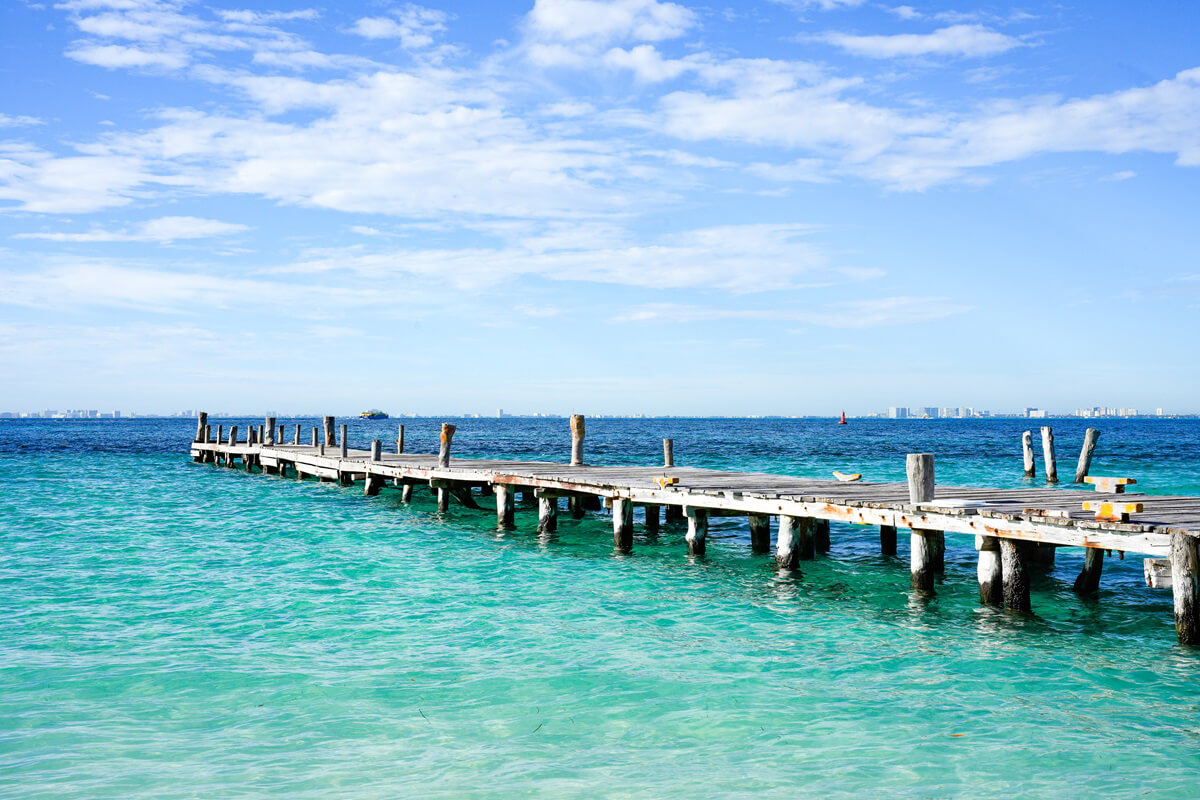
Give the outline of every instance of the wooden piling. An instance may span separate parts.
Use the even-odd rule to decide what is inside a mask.
[[[571,458],[570,462],[571,466],[581,466],[584,464],[583,459],[583,443],[585,435],[585,427],[584,416],[579,414],[575,414],[570,417],[571,447]]]
[[[223,424],[218,424],[217,429],[216,439],[216,443],[219,444],[223,443]]]
[[[413,483],[405,483],[401,488],[401,501],[405,503],[411,503],[413,491]]]
[[[265,442],[265,426],[261,424],[258,428],[258,434],[256,438],[256,442],[261,445]]]
[[[1200,541],[1195,537],[1182,533],[1172,533],[1170,540],[1170,560],[1176,630],[1179,643],[1187,645],[1200,645],[1200,546]]]
[[[779,567],[785,569],[795,569],[799,560],[812,560],[815,556],[812,532],[812,518],[780,515],[778,528],[776,554],[776,562]]]
[[[689,506],[685,509],[688,522],[688,528],[686,538],[690,555],[703,555],[706,550],[706,541],[708,525],[708,509]]]
[[[664,518],[666,523],[678,523],[683,521],[684,517],[684,510],[682,506],[676,505],[664,505]]]
[[[656,505],[644,505],[645,521],[645,530],[647,534],[657,534],[660,529],[660,506]]]
[[[1046,479],[1047,483],[1056,483],[1058,482],[1053,433],[1051,426],[1043,426],[1041,429],[1043,448],[1043,456],[1045,465]]]
[[[552,493],[534,492],[537,498],[539,514],[537,532],[542,533],[557,531],[558,496]]]
[[[441,427],[439,455],[437,465],[440,468],[445,468],[449,466],[452,440],[456,429],[455,425],[447,423],[443,423]]]
[[[1075,477],[1075,483],[1082,483],[1089,473],[1091,464],[1093,457],[1095,448],[1100,432],[1092,428],[1087,428],[1085,432],[1085,436],[1077,466]]]
[[[238,425],[232,425],[229,432],[229,444],[231,448],[237,444],[238,429]],[[235,455],[231,452],[226,453],[226,467],[233,468],[235,460]]]
[[[1003,604],[1006,609],[1014,611],[1027,612],[1031,611],[1030,600],[1030,584],[1027,566],[1026,548],[1020,540],[1001,538],[999,542],[1002,566]]]
[[[335,424],[335,416],[326,416],[323,418],[324,436],[324,444],[328,447],[336,445]]]
[[[212,440],[212,436],[211,425],[207,424],[204,427],[203,441],[206,443],[210,443]]]
[[[492,487],[496,500],[497,522],[498,527],[502,529],[511,528],[514,524],[515,515],[514,506],[514,491],[510,485],[496,483]]]
[[[340,424],[340,457],[344,459],[348,457],[348,436],[347,434],[348,424]]]
[[[396,451],[398,455],[404,453],[404,433],[405,426],[401,423],[398,427],[396,442]]]
[[[1078,594],[1085,596],[1093,594],[1099,591],[1105,553],[1104,549],[1088,547],[1085,551],[1085,563],[1074,583],[1073,589]]]
[[[197,428],[194,440],[196,442],[200,442],[206,425],[207,425],[208,416],[207,412],[199,412],[197,418]]]
[[[667,467],[674,467],[673,448],[673,438],[663,438],[664,466]]]
[[[1032,441],[1032,432],[1029,430],[1025,430],[1022,435],[1023,462],[1024,470],[1024,476],[1027,478],[1032,478],[1036,476],[1036,471],[1033,446]]]
[[[374,496],[378,495],[384,483],[384,479],[382,476],[367,474],[364,483],[364,495],[369,496]]]
[[[311,446],[315,448],[320,444],[320,433],[318,427],[314,426],[312,429],[312,435]]]
[[[770,519],[769,515],[751,514],[748,518],[752,551],[756,553],[766,553],[770,551]]]
[[[633,502],[628,498],[615,497],[613,501],[612,513],[613,521],[614,547],[623,553],[632,550],[633,538]]]
[[[890,525],[879,525],[879,531],[881,555],[897,555],[897,527]]]
[[[931,595],[934,591],[934,576],[939,570],[939,563],[944,563],[944,532],[912,528],[910,539],[910,558],[911,588]],[[934,455],[926,453],[907,454],[906,465],[910,503],[915,505],[933,500],[935,491]]]
[[[584,505],[584,497],[580,495],[569,495],[567,500],[568,504],[568,512],[573,519],[581,519],[585,516],[586,512]]]
[[[265,435],[264,442],[265,446],[273,446],[276,442],[276,417],[265,417],[264,430]]]
[[[975,546],[978,552],[978,561],[977,572],[980,600],[981,604],[999,607],[1003,604],[1003,580],[1002,559],[998,537],[980,535],[975,536]]]
[[[295,430],[293,442],[293,445],[299,446],[301,442],[302,428],[301,424],[297,423],[295,426]]]
[[[814,547],[817,553],[828,553],[831,548],[830,529],[830,524],[829,520],[823,519],[813,519],[813,531]]]
[[[378,462],[382,460],[382,442],[378,439],[372,440],[370,460]]]

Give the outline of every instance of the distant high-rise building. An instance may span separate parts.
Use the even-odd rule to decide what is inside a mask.
[[[888,412],[888,418],[893,419],[905,419],[909,416],[907,407],[889,407]]]
[[[936,407],[923,407],[918,409],[918,416],[933,418],[937,417],[938,412]]]
[[[1164,416],[1164,412],[1162,408],[1156,408],[1155,412],[1155,416],[1159,417]]]
[[[497,413],[497,418],[501,418],[505,417],[503,408],[498,408]]]

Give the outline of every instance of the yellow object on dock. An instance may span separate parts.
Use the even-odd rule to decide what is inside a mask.
[[[861,473],[855,473],[851,474],[834,471],[832,473],[837,480],[845,482],[852,482],[861,480],[862,476]]]
[[[1138,513],[1143,511],[1143,504],[1138,502],[1091,501],[1086,501],[1082,503],[1083,510],[1095,512],[1095,519],[1099,521],[1122,522],[1128,522],[1130,513]]]
[[[654,479],[654,483],[661,488],[665,488],[668,486],[678,484],[678,478],[664,475]]]
[[[1087,476],[1083,479],[1085,483],[1092,484],[1097,492],[1106,493],[1124,493],[1127,485],[1132,485],[1137,483],[1136,479],[1115,477]]]

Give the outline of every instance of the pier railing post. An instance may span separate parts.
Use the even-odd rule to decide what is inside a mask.
[[[381,461],[382,455],[382,442],[378,438],[372,441],[370,459],[375,462]]]
[[[584,416],[579,414],[573,414],[570,419],[571,443],[571,455],[570,466],[579,466],[583,465],[583,443],[585,435],[585,425]]]
[[[196,442],[200,442],[207,422],[208,416],[207,412],[199,412],[197,418],[197,428],[194,440]]]
[[[663,438],[664,466],[667,467],[674,467],[673,448],[673,439],[669,438]]]
[[[456,426],[448,423],[443,423],[441,427],[439,453],[437,465],[440,468],[449,467],[452,440],[456,430]]]
[[[399,423],[396,441],[396,450],[397,454],[402,454],[404,451],[404,430],[405,426]]]
[[[1057,483],[1058,481],[1054,443],[1054,436],[1051,426],[1042,426],[1041,430],[1046,477],[1046,481],[1050,483]]]
[[[1032,431],[1026,430],[1022,435],[1023,462],[1024,470],[1024,477],[1031,478],[1035,477],[1036,473],[1032,440]]]
[[[980,602],[985,605],[1000,607],[1003,602],[1003,586],[1002,561],[998,539],[992,536],[976,535],[975,544],[978,554],[977,575],[978,579]]]
[[[265,419],[264,431],[265,435],[264,444],[272,447],[275,443],[276,433],[276,418],[267,416]]]
[[[314,426],[312,429],[312,435],[311,446],[315,448],[321,445],[320,438],[320,432],[318,427]]]
[[[340,458],[348,458],[348,436],[347,434],[348,424],[340,424]]]
[[[1099,433],[1095,428],[1086,429],[1084,440],[1075,475],[1075,483],[1082,483],[1089,473]]]
[[[1170,560],[1176,630],[1179,644],[1200,645],[1200,546],[1200,540],[1186,533],[1172,533],[1170,540]]]
[[[335,416],[326,416],[323,418],[324,436],[324,444],[328,447],[336,445],[335,424]]]
[[[910,560],[911,588],[929,594],[934,593],[934,575],[937,570],[939,559],[939,547],[944,548],[944,532],[912,528],[910,540],[911,556]],[[928,453],[907,454],[906,465],[910,503],[915,505],[933,500],[935,491],[934,456]]]
[[[295,432],[293,442],[294,446],[299,446],[301,442],[302,428],[301,424],[297,423],[295,427]]]

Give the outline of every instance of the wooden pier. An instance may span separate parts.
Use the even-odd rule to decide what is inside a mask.
[[[1104,478],[1092,481],[1099,491],[1058,489],[1005,489],[937,486],[932,454],[909,454],[907,483],[848,482],[675,466],[672,440],[664,440],[664,464],[644,467],[587,465],[583,456],[584,420],[578,416],[571,418],[571,464],[450,457],[455,426],[442,425],[439,454],[405,453],[402,425],[389,453],[378,439],[366,450],[348,448],[346,424],[335,430],[333,416],[306,436],[298,424],[290,437],[271,417],[239,439],[237,426],[214,433],[202,414],[190,452],[195,461],[350,484],[361,481],[366,495],[375,495],[390,482],[408,501],[417,485],[433,491],[443,512],[452,501],[474,509],[494,510],[499,527],[513,525],[516,492],[537,501],[539,531],[554,530],[562,500],[575,518],[605,506],[611,508],[615,548],[632,550],[635,506],[643,508],[646,531],[657,531],[663,521],[687,521],[686,541],[690,554],[704,554],[710,516],[747,516],[753,551],[770,553],[771,517],[777,518],[774,556],[780,569],[791,569],[829,549],[829,521],[878,527],[881,553],[895,555],[897,528],[911,531],[911,588],[921,594],[935,592],[935,575],[943,570],[945,533],[972,536],[979,555],[978,579],[981,602],[1018,611],[1030,611],[1028,572],[1032,564],[1051,559],[1057,546],[1087,547],[1087,557],[1074,589],[1084,595],[1098,590],[1105,553],[1149,555],[1145,572],[1150,585],[1173,590],[1176,627],[1180,643],[1200,646],[1200,497],[1142,495],[1122,492],[1125,486]]]

